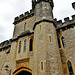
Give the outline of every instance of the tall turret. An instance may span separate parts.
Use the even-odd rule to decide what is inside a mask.
[[[53,0],[38,0],[36,1],[35,2],[34,9],[35,23],[33,28],[34,30],[34,54],[35,62],[34,60],[35,64],[34,75],[63,75],[60,56],[58,45],[57,40],[56,28],[54,27],[56,27],[54,23],[53,16],[52,12],[54,4],[53,6]]]

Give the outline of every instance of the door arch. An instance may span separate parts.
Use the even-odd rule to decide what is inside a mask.
[[[16,75],[33,75],[31,73],[23,70],[23,71],[20,72]]]
[[[32,70],[28,68],[24,67],[20,67],[22,68],[19,68],[13,72],[13,75],[32,75]]]

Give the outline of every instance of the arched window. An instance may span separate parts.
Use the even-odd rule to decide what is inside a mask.
[[[27,40],[25,38],[24,45],[24,52],[26,52],[26,48]]]
[[[66,48],[66,45],[64,37],[62,35],[62,39],[61,37],[62,41],[63,47]]]
[[[19,49],[18,53],[22,52],[21,51],[21,40],[19,43]]]
[[[26,29],[26,24],[25,22],[24,29],[25,31]]]
[[[30,39],[30,51],[34,50],[33,49],[33,41],[34,40]]]
[[[70,75],[74,75],[73,72],[72,66],[70,61],[69,60],[67,64],[68,64],[69,73]]]

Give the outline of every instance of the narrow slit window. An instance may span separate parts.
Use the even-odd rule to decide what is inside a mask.
[[[30,39],[30,51],[33,51],[33,41],[34,40]]]
[[[26,29],[26,24],[25,22],[24,29],[25,31]]]
[[[41,70],[43,70],[43,62],[41,62]]]
[[[61,37],[62,41],[63,47],[66,48],[66,45],[64,37],[62,35],[62,39]]]
[[[51,36],[49,36],[49,39],[51,43]]]
[[[74,75],[73,72],[72,66],[70,61],[69,60],[67,64],[68,64],[69,73],[70,75]]]
[[[59,48],[61,48],[60,41],[59,37],[58,39],[58,44]]]
[[[41,24],[40,26],[40,31],[41,29]]]
[[[25,38],[24,45],[24,52],[26,52],[26,50],[27,40]]]
[[[19,43],[19,49],[18,53],[21,53],[21,40]]]

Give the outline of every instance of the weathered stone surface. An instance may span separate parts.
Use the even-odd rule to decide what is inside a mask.
[[[52,10],[52,5],[54,4],[50,4],[54,1],[52,0],[32,0],[33,4],[35,4],[35,8],[30,11],[30,12],[31,13],[27,12],[24,14],[26,15],[22,14],[18,17],[15,18],[15,20],[14,25],[15,23],[14,31],[12,39],[8,41],[8,40],[1,43],[0,44],[0,75],[8,75],[10,74],[6,71],[5,70],[5,66],[8,65],[9,67],[8,71],[9,70],[11,70],[11,75],[19,75],[17,74],[23,71],[31,73],[33,75],[69,75],[69,71],[67,63],[69,61],[71,62],[73,70],[74,75],[75,73],[75,15],[72,16],[72,20],[69,20],[69,18],[65,18],[65,22],[63,24],[61,20],[57,21],[56,19],[55,22],[54,22]],[[66,48],[63,47],[62,39],[61,38],[63,35],[66,44]],[[32,44],[33,48],[31,52],[30,49],[30,42],[31,38],[33,42]],[[59,37],[60,43],[61,48],[59,48],[58,43],[57,37],[58,39]],[[19,54],[19,48],[20,50],[19,44],[21,41],[21,51]],[[26,46],[26,50],[24,53],[24,49]],[[31,33],[33,34],[27,35],[24,34],[28,34]],[[25,46],[25,40],[27,41]],[[33,29],[34,25],[35,27],[33,31]],[[26,27],[25,29],[25,25],[26,23]],[[34,14],[34,15],[31,14],[35,13]],[[35,25],[36,23],[36,27]],[[19,39],[16,39],[17,38]]]

